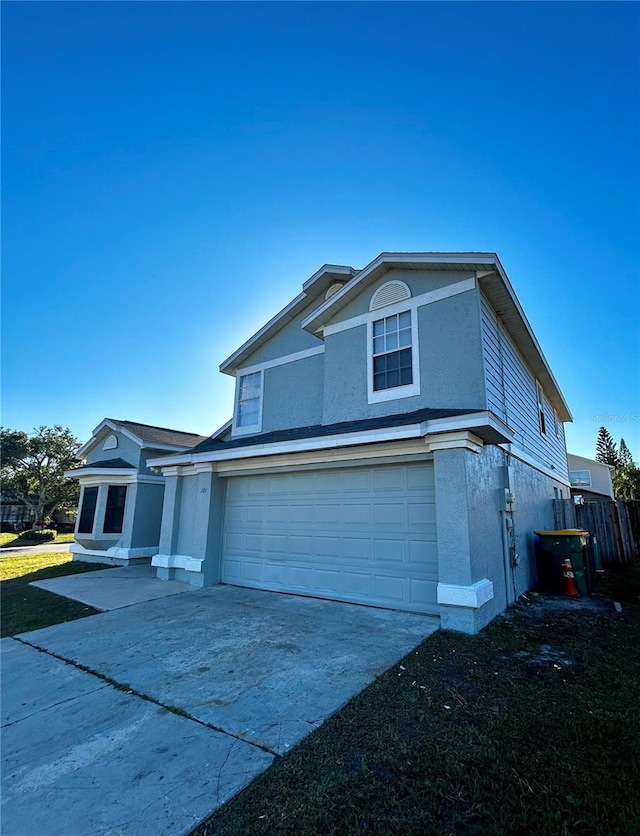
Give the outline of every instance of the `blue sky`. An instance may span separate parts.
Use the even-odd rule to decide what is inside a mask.
[[[104,415],[208,433],[231,417],[233,380],[218,373],[218,364],[300,291],[300,285],[325,262],[364,266],[383,250],[485,250],[498,252],[575,417],[567,431],[570,450],[592,456],[601,423],[640,460],[640,292],[638,248],[640,225],[640,7],[633,3],[3,3],[3,425],[20,430],[60,422],[85,441]]]

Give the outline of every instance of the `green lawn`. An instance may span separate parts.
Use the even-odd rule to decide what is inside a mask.
[[[4,637],[95,614],[98,611],[93,608],[29,585],[33,581],[108,568],[106,565],[71,561],[71,555],[64,553],[38,553],[29,555],[9,556],[0,558],[0,635]]]
[[[14,542],[18,539],[19,535],[14,533],[0,533],[0,549],[4,548],[29,545],[28,538],[21,539],[18,543]],[[58,533],[55,538],[50,544],[73,543],[74,541],[74,534],[72,533]],[[41,545],[41,543],[37,543],[37,545]]]
[[[386,673],[197,830],[196,836],[262,834],[410,834],[521,835],[629,834],[640,830],[640,738],[638,674],[640,670],[640,574],[637,570],[601,583],[602,593],[587,602],[533,597],[474,638],[440,631]],[[624,601],[621,615],[615,612],[613,598]]]

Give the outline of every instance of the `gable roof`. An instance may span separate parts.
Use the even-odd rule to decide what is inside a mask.
[[[93,431],[92,438],[79,448],[76,454],[78,458],[83,458],[88,451],[96,443],[98,434],[107,429],[121,432],[144,448],[179,450],[191,448],[207,438],[207,436],[161,427],[124,420],[105,418]]]
[[[289,322],[293,319],[307,306],[314,296],[326,291],[332,284],[338,281],[350,281],[357,271],[353,268],[348,266],[325,264],[302,285],[302,292],[230,356],[219,365],[220,371],[227,374],[234,375],[236,369],[241,367],[245,360],[269,340]]]

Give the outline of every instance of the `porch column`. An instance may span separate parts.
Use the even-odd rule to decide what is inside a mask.
[[[481,574],[483,566],[474,561],[473,528],[470,511],[473,501],[473,492],[479,490],[470,478],[475,469],[471,461],[482,451],[483,441],[469,432],[453,432],[426,437],[427,444],[434,456],[437,540],[439,581],[437,592],[442,628],[476,634],[488,621],[481,609],[493,596],[493,583]]]
[[[157,557],[167,557],[176,554],[178,542],[179,526],[182,486],[181,468],[177,467],[163,468],[163,474],[165,481],[159,548]],[[175,569],[167,565],[161,565],[169,561],[159,561],[154,558],[151,564],[157,567],[157,577],[166,580],[172,580],[175,575]]]

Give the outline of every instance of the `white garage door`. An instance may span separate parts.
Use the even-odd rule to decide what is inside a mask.
[[[436,614],[437,560],[433,464],[424,464],[365,467],[271,475],[238,476],[228,478],[224,528],[222,582],[268,590],[295,592],[340,600]]]

